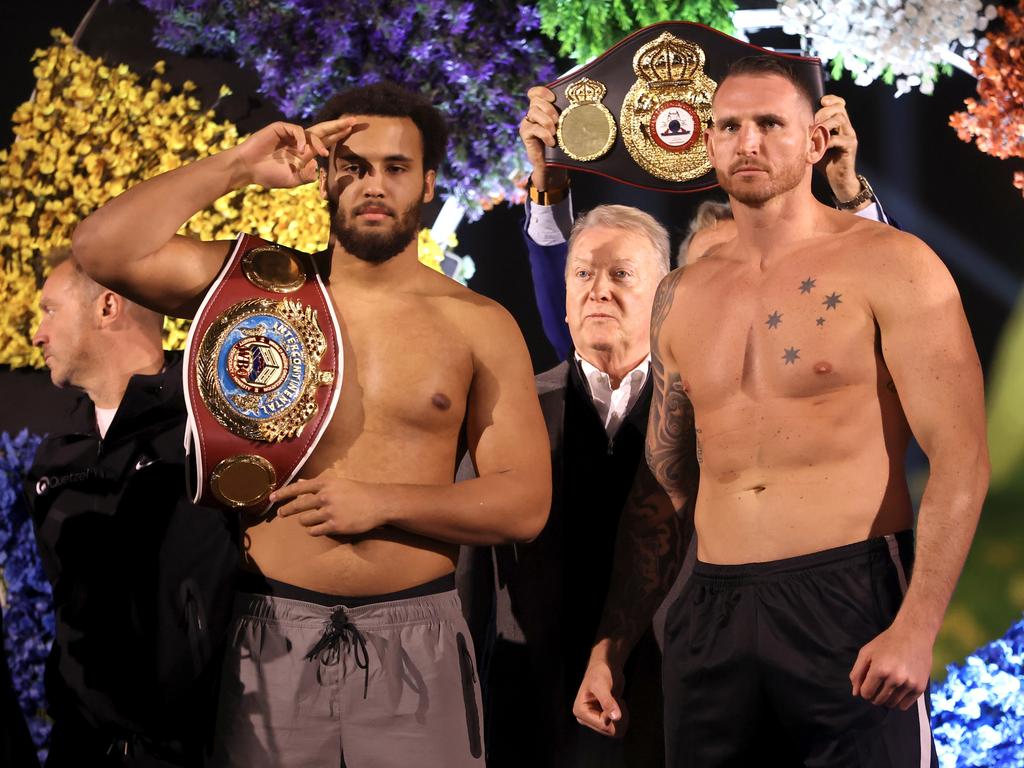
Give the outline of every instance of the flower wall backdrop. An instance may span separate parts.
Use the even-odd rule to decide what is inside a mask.
[[[37,88],[33,99],[19,107],[12,119],[16,140],[8,150],[0,151],[0,215],[9,225],[0,231],[0,364],[42,367],[41,354],[31,346],[31,334],[37,323],[38,293],[44,274],[43,256],[55,248],[69,244],[75,224],[112,197],[140,181],[237,144],[241,139],[234,125],[218,120],[191,95],[191,83],[177,93],[161,78],[162,64],[140,76],[124,66],[111,67],[75,48],[63,32],[54,31],[54,45],[36,55]],[[266,190],[255,186],[229,194],[192,218],[181,231],[206,239],[231,239],[242,230],[310,253],[324,248],[329,227],[328,212],[314,184],[288,190]],[[444,256],[463,262],[450,249],[454,243],[436,244],[425,230],[421,260],[437,269]],[[187,322],[167,320],[165,346],[181,349],[187,333]]]
[[[53,46],[35,55],[37,84],[33,99],[19,106],[11,121],[16,138],[9,149],[0,151],[0,215],[8,224],[0,232],[0,260],[3,266],[3,281],[0,285],[0,361],[13,367],[42,364],[41,356],[29,343],[36,322],[37,294],[44,270],[42,257],[53,248],[69,245],[74,226],[91,211],[132,184],[234,144],[239,139],[233,126],[215,121],[186,90],[176,94],[160,77],[161,67],[140,77],[125,66],[110,67],[75,48],[64,33],[55,29]],[[216,209],[190,223],[191,230],[208,235],[229,228],[239,214],[229,202],[219,201]],[[178,346],[184,337],[181,324],[170,329],[169,344]]]
[[[526,105],[525,93],[530,86],[553,79],[554,71],[540,41],[537,9],[511,0],[423,0],[413,3],[401,0],[346,4],[325,0],[141,0],[158,18],[156,42],[177,52],[201,51],[229,56],[258,73],[261,91],[290,119],[307,122],[333,93],[345,88],[387,79],[424,94],[446,114],[453,130],[447,162],[438,181],[444,195],[455,197],[473,219],[501,199],[522,200],[526,158],[515,131]]]
[[[833,63],[833,76],[838,78],[844,69],[850,72],[858,85],[867,85],[880,78],[896,87],[896,96],[917,88],[923,93],[931,93],[939,72],[949,74],[952,70],[943,63],[943,55],[954,44],[970,49],[975,45],[977,31],[985,29],[989,20],[995,17],[995,8],[983,9],[982,0],[780,0],[779,6],[784,22],[783,29],[788,33],[801,35],[814,55]]]
[[[1003,23],[997,25],[985,35],[985,45],[978,59],[972,62],[978,81],[978,99],[966,99],[966,111],[952,114],[950,123],[962,140],[969,143],[973,141],[981,152],[1000,158],[1024,158],[1024,51],[1024,0],[1015,7],[999,7],[998,14]],[[1024,172],[1018,170],[1014,175],[1014,185],[1024,193]]]
[[[22,477],[30,465],[41,438],[24,430],[12,438],[7,432],[0,433],[0,601],[3,611],[4,634],[3,641],[15,688],[32,737],[44,758],[50,723],[44,713],[46,705],[43,682],[44,664],[53,639],[54,627],[51,590],[41,566],[36,548],[32,522],[22,492]]]
[[[1024,672],[1024,620],[1013,626],[1003,637],[987,645],[968,657],[963,665],[950,666],[946,681],[932,690],[932,721],[933,733],[942,768],[989,768],[1003,766],[1007,768],[1024,765],[1024,694],[1021,683]]]
[[[583,63],[598,55],[629,34],[653,23],[670,20],[689,21],[704,24],[726,33],[734,32],[730,14],[737,8],[733,0],[610,0],[606,2],[594,2],[590,0],[538,0],[542,32],[559,43],[559,53],[571,57],[579,63]]]

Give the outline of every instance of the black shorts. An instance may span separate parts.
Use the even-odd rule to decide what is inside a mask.
[[[876,706],[852,694],[849,674],[861,648],[890,625],[902,601],[912,562],[913,534],[905,532],[794,558],[747,565],[714,565],[698,562],[688,584],[667,615],[663,673],[667,765],[671,768],[712,768],[766,766],[804,766],[808,768],[922,768],[938,766],[930,731],[927,693],[907,711]]]

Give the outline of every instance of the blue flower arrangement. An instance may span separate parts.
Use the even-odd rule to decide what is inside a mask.
[[[156,44],[182,54],[199,50],[231,57],[258,74],[261,91],[290,119],[307,122],[330,96],[341,89],[388,79],[425,95],[444,112],[453,128],[447,162],[441,173],[440,187],[463,206],[472,219],[501,198],[519,199],[527,168],[516,130],[526,107],[525,91],[531,86],[554,78],[551,55],[545,52],[539,31],[540,17],[535,7],[507,0],[418,0],[384,0],[374,3],[339,3],[334,0],[141,0],[157,17]]]
[[[1024,620],[1011,627],[1003,637],[983,647],[968,657],[962,666],[949,665],[946,682],[933,687],[931,700],[933,733],[942,768],[995,768],[1024,766],[1024,692],[1021,687],[1024,676]]]
[[[4,642],[14,684],[33,739],[43,760],[51,723],[45,716],[46,705],[43,682],[44,665],[54,636],[54,618],[50,585],[42,569],[36,547],[32,521],[22,493],[22,479],[32,460],[42,438],[23,430],[13,438],[6,432],[0,433],[0,588],[6,597],[3,609]]]

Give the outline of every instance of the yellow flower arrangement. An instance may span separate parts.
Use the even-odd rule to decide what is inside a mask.
[[[220,121],[191,94],[196,88],[188,82],[178,92],[162,79],[163,61],[143,76],[132,72],[125,65],[111,66],[76,49],[63,31],[53,30],[54,45],[35,53],[37,86],[33,98],[16,109],[12,121],[16,140],[8,150],[0,151],[0,218],[7,223],[0,231],[0,365],[42,367],[42,356],[31,345],[31,334],[38,321],[38,291],[46,272],[44,256],[51,251],[69,244],[76,223],[98,207],[134,184],[237,144],[241,138],[233,123]],[[329,228],[328,212],[314,184],[297,188],[270,190],[252,186],[225,196],[187,222],[181,232],[205,239],[230,239],[240,232],[250,232],[309,253],[324,249]],[[439,271],[444,249],[424,229],[419,237],[420,260]],[[187,333],[187,321],[168,319],[165,324],[165,343],[168,348],[183,348]]]

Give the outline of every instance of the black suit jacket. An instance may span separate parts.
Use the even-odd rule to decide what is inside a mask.
[[[580,439],[607,440],[574,362],[567,361],[536,377],[537,390],[550,439],[553,483],[550,517],[542,533],[532,543],[462,549],[458,572],[459,591],[476,645],[483,686],[488,763],[493,768],[507,765],[645,768],[663,765],[660,682],[660,656],[649,632],[630,661],[626,697],[634,716],[628,740],[611,740],[578,725],[570,711],[604,600],[606,582],[577,578],[575,570],[565,572],[569,560],[587,560],[589,544],[581,544],[579,499],[582,490],[566,486],[567,479],[581,476],[570,464],[578,457],[566,456],[566,443],[580,447]],[[627,445],[621,457],[621,474],[628,470],[630,478],[642,456],[642,439],[646,426],[652,384],[650,378],[614,440]],[[591,565],[606,578],[612,567],[610,546]],[[601,493],[608,476],[597,473],[586,479],[588,493]],[[459,470],[459,480],[474,476],[468,457]],[[615,533],[604,520],[604,532],[597,534],[605,546]],[[604,455],[607,445],[601,444],[597,452]]]

